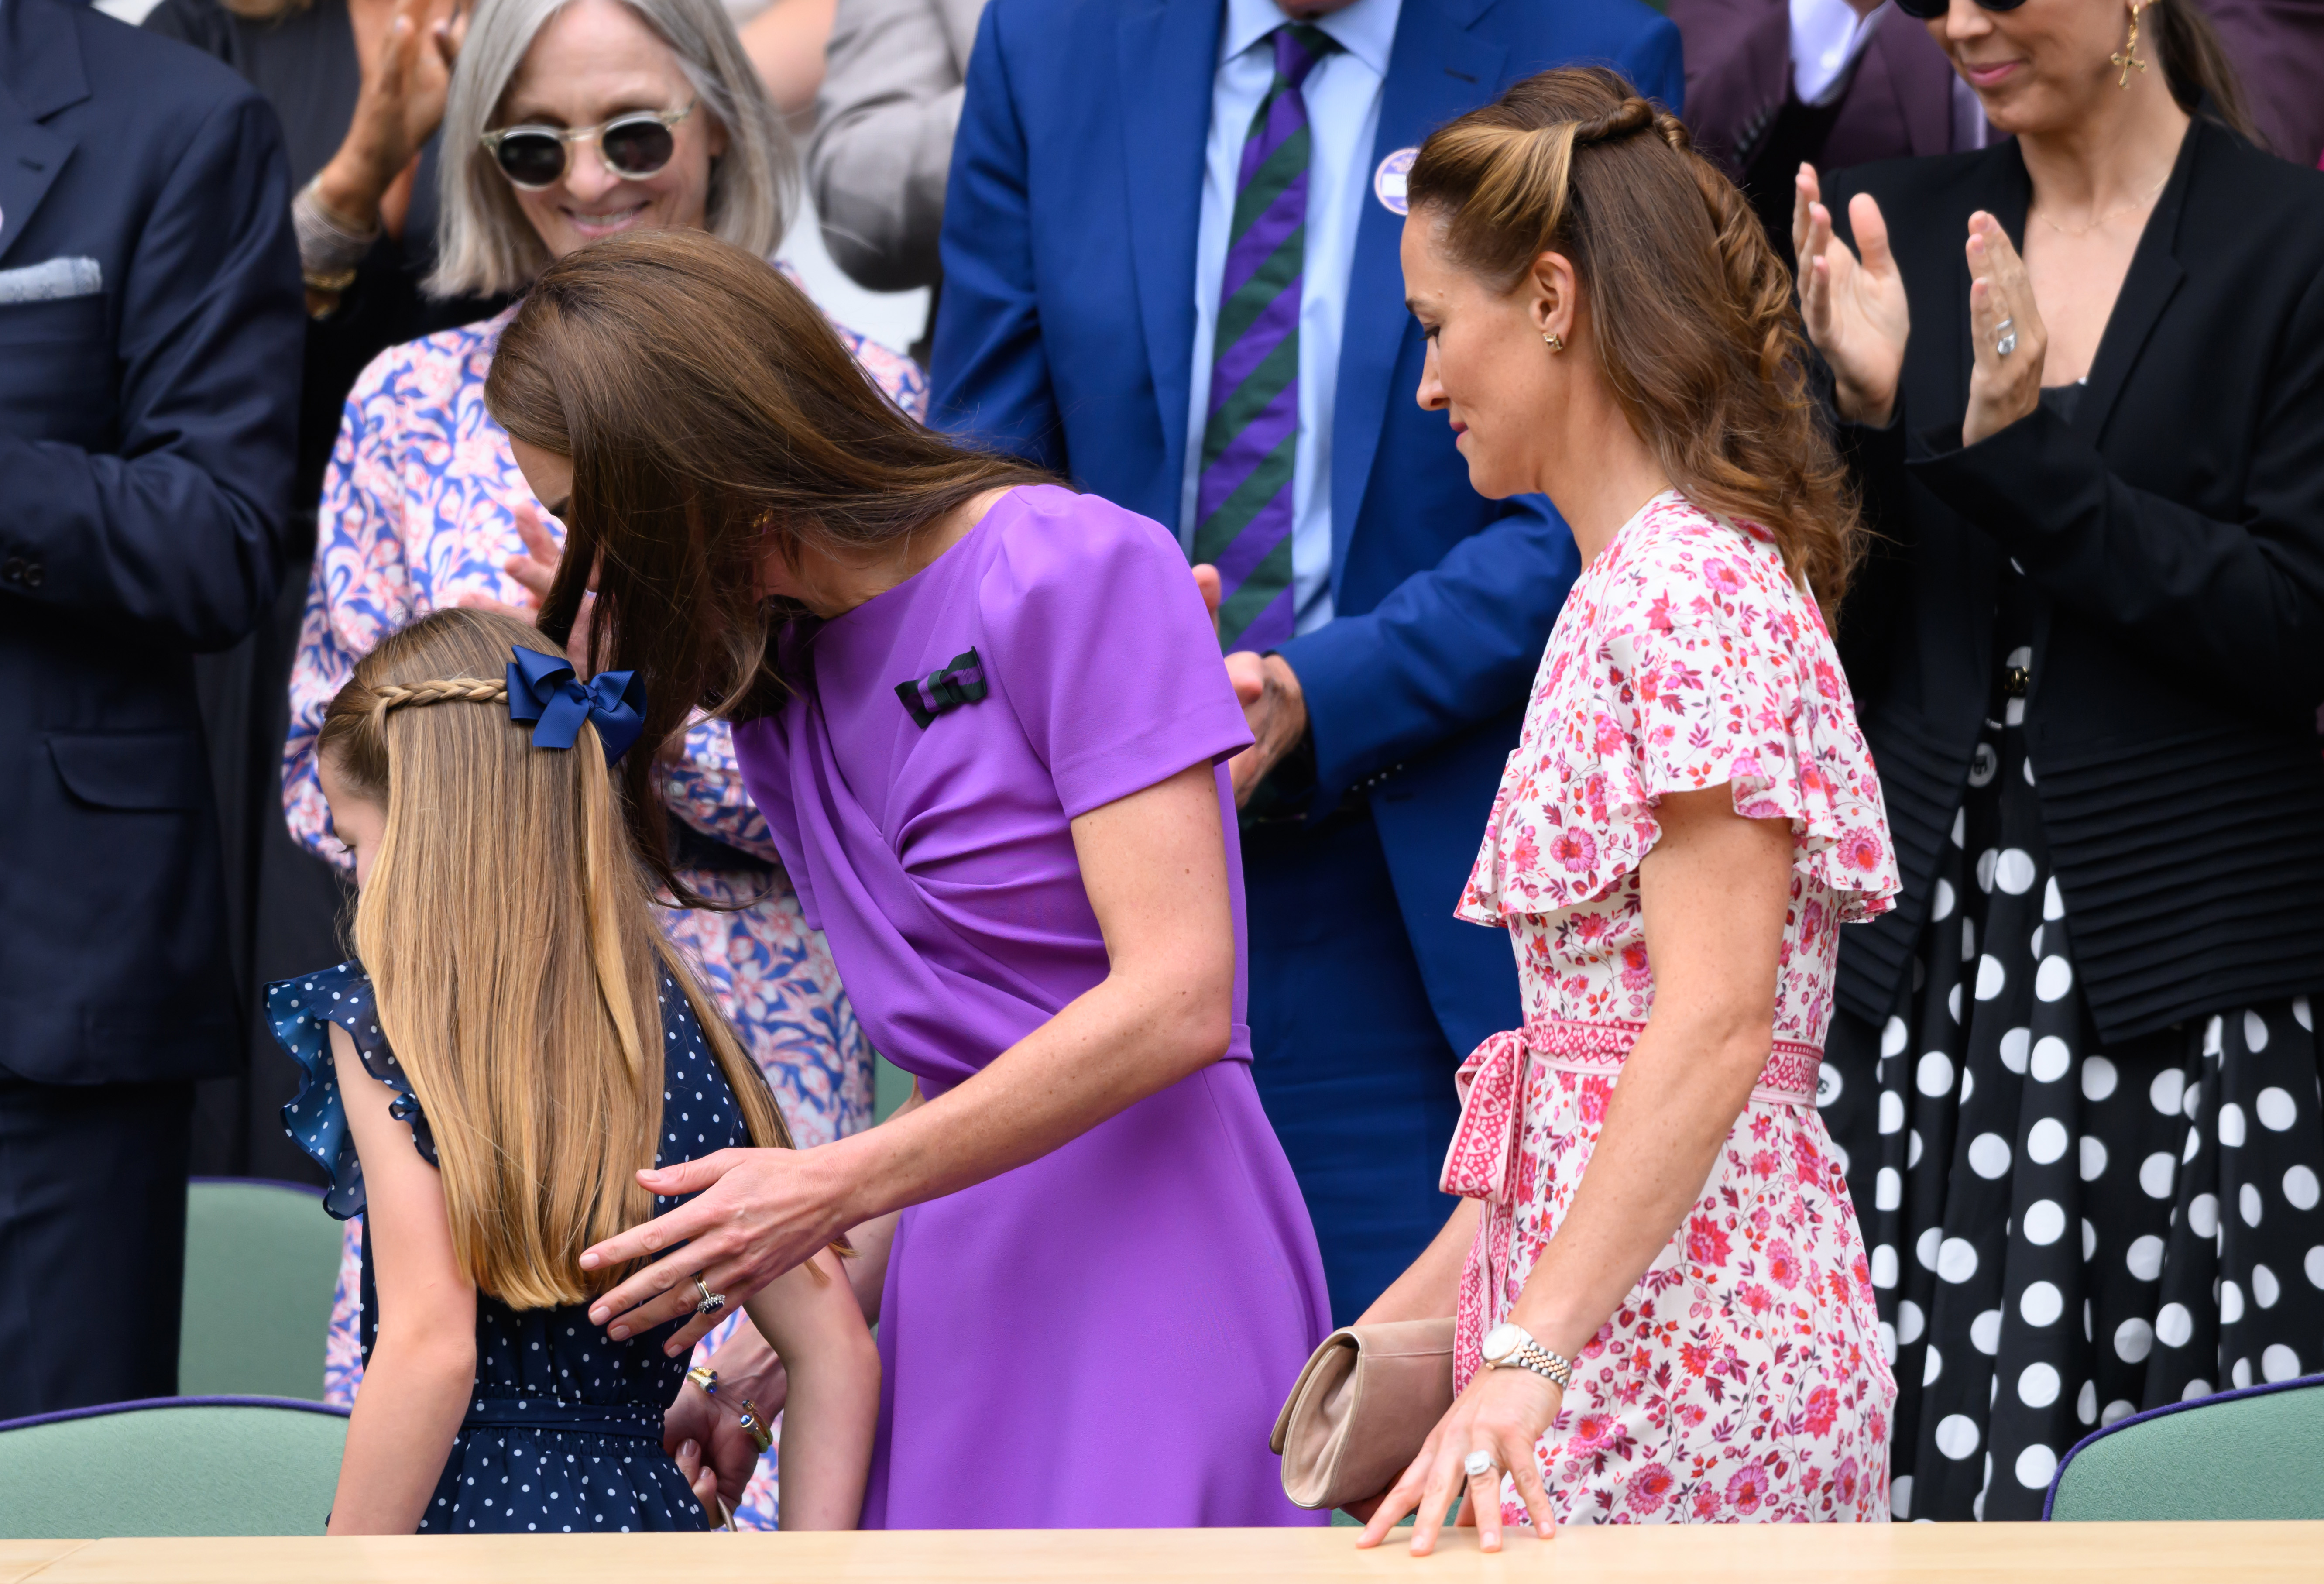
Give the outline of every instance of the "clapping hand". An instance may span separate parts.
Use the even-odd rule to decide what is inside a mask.
[[[443,0],[399,0],[381,47],[362,85],[347,142],[368,154],[383,187],[410,163],[442,121],[453,65],[467,29],[468,14]]]
[[[516,604],[476,593],[462,594],[455,603],[464,608],[493,610],[527,622],[535,622],[561,564],[562,542],[549,532],[540,511],[530,501],[518,503],[512,514],[524,551],[504,561],[503,570],[526,592],[526,603]],[[579,677],[590,676],[589,640],[596,594],[586,592],[567,643],[567,657]]]
[[[1840,416],[1850,421],[1877,427],[1887,423],[1893,412],[1910,326],[1904,283],[1889,247],[1886,224],[1875,199],[1861,192],[1849,202],[1849,215],[1861,258],[1833,235],[1831,212],[1821,201],[1819,180],[1812,165],[1803,164],[1797,176],[1793,232],[1803,319],[1808,336],[1833,370]]]
[[[1980,210],[1970,216],[1965,247],[1971,281],[1969,309],[1974,361],[1962,429],[1962,445],[1972,445],[2034,411],[2038,405],[2046,355],[2046,334],[2024,263],[2002,226],[1991,214]]]

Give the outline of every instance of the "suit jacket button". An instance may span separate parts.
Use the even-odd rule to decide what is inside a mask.
[[[15,583],[22,581],[25,572],[25,564],[22,557],[11,557],[0,562],[0,582]]]
[[[27,563],[24,568],[22,580],[26,588],[37,589],[42,585],[43,572],[42,565],[37,561]]]

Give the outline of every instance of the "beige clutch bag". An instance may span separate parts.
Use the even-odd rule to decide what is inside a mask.
[[[1454,1321],[1450,1317],[1344,1328],[1333,1332],[1312,1355],[1277,1417],[1269,1445],[1280,1457],[1285,1493],[1295,1505],[1312,1509],[1338,1507],[1382,1494],[1401,1476],[1452,1402]]]

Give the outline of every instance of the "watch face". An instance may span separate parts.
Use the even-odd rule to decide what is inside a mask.
[[[1526,1339],[1526,1333],[1513,1323],[1504,1323],[1487,1334],[1481,1341],[1481,1355],[1488,1363],[1498,1363],[1516,1356]]]

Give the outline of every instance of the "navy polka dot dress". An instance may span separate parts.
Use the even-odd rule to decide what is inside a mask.
[[[705,1529],[710,1523],[661,1445],[661,1415],[682,1385],[688,1361],[661,1352],[677,1322],[614,1344],[586,1320],[586,1305],[520,1312],[480,1292],[476,1324],[477,1378],[470,1404],[420,1528],[420,1533],[617,1533]],[[361,1169],[337,1085],[327,1039],[330,1022],[346,1028],[367,1071],[398,1092],[391,1114],[410,1125],[415,1147],[432,1165],[437,1158],[426,1117],[377,1025],[371,985],[359,962],[269,986],[269,1017],[278,1038],[303,1072],[299,1095],[283,1110],[287,1132],[331,1177],[326,1207],[340,1220],[361,1213],[365,1204]],[[665,1166],[750,1142],[740,1108],[682,990],[665,974],[659,996],[665,1035],[663,1131],[656,1165]],[[366,1235],[363,1275],[363,1347],[367,1360],[375,1338],[374,1274]],[[653,1213],[663,1214],[684,1201],[658,1196]]]

